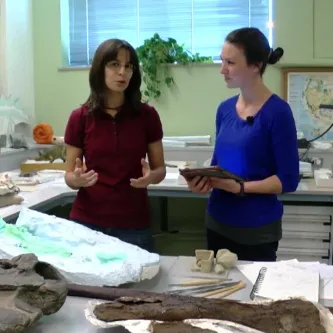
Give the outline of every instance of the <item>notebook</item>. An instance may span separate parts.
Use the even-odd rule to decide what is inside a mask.
[[[293,297],[303,297],[309,301],[315,302],[319,302],[320,282],[320,277],[319,272],[303,271],[305,270],[286,266],[273,267],[275,266],[261,268],[251,293],[250,297],[252,300],[256,299],[269,299],[273,301]]]

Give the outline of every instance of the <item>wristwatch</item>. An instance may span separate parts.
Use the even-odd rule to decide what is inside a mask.
[[[240,192],[237,194],[240,196],[245,196],[244,186],[244,182],[239,182],[240,186]]]

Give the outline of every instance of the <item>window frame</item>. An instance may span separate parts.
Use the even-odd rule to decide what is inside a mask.
[[[71,65],[69,60],[70,56],[70,33],[69,28],[70,24],[69,15],[69,0],[60,0],[61,8],[61,33],[62,55],[62,65],[58,70],[77,70],[88,69],[92,66],[88,64],[82,65]],[[274,5],[273,1],[277,0],[268,0],[268,16],[267,27],[269,32],[267,37],[270,43],[271,47],[273,47],[274,43]],[[213,62],[209,64],[205,64],[203,65],[220,64],[223,62],[219,59],[213,59]],[[171,64],[171,66],[176,66],[179,64]],[[0,0],[1,2],[6,0]]]
[[[8,93],[7,88],[7,52],[6,39],[7,41],[6,32],[6,0],[0,0],[0,95],[7,96]]]

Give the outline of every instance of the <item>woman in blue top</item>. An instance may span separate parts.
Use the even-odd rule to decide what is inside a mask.
[[[218,108],[216,119],[216,140],[212,163],[243,177],[246,181],[242,185],[234,181],[214,178],[197,177],[188,183],[191,190],[198,193],[212,192],[209,200],[206,218],[208,248],[215,251],[224,248],[236,253],[240,260],[275,261],[278,243],[282,236],[282,226],[283,204],[277,199],[278,194],[295,191],[299,182],[299,162],[295,121],[289,105],[265,86],[262,77],[268,64],[275,64],[283,56],[283,49],[279,48],[272,50],[267,39],[261,31],[255,28],[241,28],[230,33],[226,38],[221,55],[222,64],[220,71],[224,78],[228,88],[240,88],[240,94],[222,102]]]

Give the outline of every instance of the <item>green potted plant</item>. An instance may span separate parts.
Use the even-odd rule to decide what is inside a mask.
[[[161,94],[161,85],[166,84],[169,88],[174,84],[174,79],[170,76],[169,67],[167,64],[176,64],[187,65],[193,63],[208,63],[213,61],[211,57],[200,56],[198,53],[193,55],[188,51],[184,49],[184,46],[178,44],[176,40],[172,38],[165,40],[161,39],[157,32],[152,38],[144,41],[143,45],[137,48],[137,51],[142,69],[143,73],[143,81],[145,84],[144,96],[151,100],[151,98],[158,99]]]

